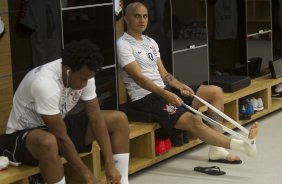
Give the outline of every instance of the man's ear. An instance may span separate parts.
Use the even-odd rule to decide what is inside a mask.
[[[126,24],[128,24],[129,23],[128,18],[125,14],[125,16],[123,18]]]

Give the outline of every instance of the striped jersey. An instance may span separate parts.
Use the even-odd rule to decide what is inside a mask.
[[[120,68],[122,68],[127,65],[135,61],[138,63],[142,74],[149,78],[151,80],[157,85],[164,89],[165,85],[162,79],[158,70],[157,62],[159,57],[160,57],[159,48],[156,42],[151,38],[142,34],[142,40],[137,40],[125,32],[117,41],[117,46],[118,64]],[[151,92],[139,86],[125,71],[121,69],[120,72],[121,77],[124,83],[131,101],[135,101],[142,98],[147,95],[151,93]]]

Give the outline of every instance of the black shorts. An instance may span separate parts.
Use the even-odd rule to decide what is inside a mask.
[[[26,136],[34,129],[42,129],[48,131],[47,127],[35,127],[37,128],[28,129],[15,132],[11,134],[6,134],[0,135],[0,155],[8,157],[10,161],[19,162],[25,164],[37,166],[39,162],[31,154],[26,147]],[[75,146],[78,153],[82,153],[91,151],[92,145],[85,145],[85,137],[88,126],[88,119],[85,113],[81,113],[77,114],[68,116],[64,119],[68,134]]]
[[[171,132],[175,125],[178,120],[182,114],[187,112],[188,110],[185,108],[181,106],[174,106],[168,103],[165,99],[158,95],[152,93],[147,95],[141,99],[132,102],[132,106],[136,109],[144,112],[151,113],[153,117],[153,120],[159,123],[162,128],[169,132]],[[170,91],[181,97],[185,104],[190,105],[191,107],[193,98],[189,97],[184,97],[180,94],[179,90],[177,90],[167,86],[165,89]],[[194,85],[196,86],[189,86],[195,93],[195,95],[197,91],[200,86],[198,85]]]

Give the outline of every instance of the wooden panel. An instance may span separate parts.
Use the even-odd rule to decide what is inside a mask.
[[[12,73],[11,64],[11,60],[10,45],[10,41],[9,28],[8,24],[9,20],[8,15],[5,15],[1,16],[1,18],[3,21],[5,25],[5,32],[4,36],[0,39],[0,54],[1,58],[0,67],[0,76],[2,76],[4,74],[10,74]]]
[[[4,74],[11,73],[11,58],[10,43],[9,24],[9,18],[8,13],[7,14],[3,14],[2,13],[1,18],[5,25],[5,32],[4,36],[0,39],[0,54],[1,58],[0,67],[0,76]],[[7,0],[1,0],[0,3],[0,10],[2,10],[4,12],[8,12],[8,2]]]
[[[4,132],[6,128],[6,125],[7,121],[10,111],[12,103],[13,91],[13,85],[12,76],[8,77],[7,75],[12,73],[11,56],[10,42],[9,25],[9,20],[8,13],[6,14],[1,15],[1,18],[5,25],[5,32],[4,36],[0,39],[0,115],[1,113],[0,120],[0,134]],[[0,10],[7,12],[8,10],[8,1],[6,0],[1,0],[0,3]]]
[[[12,104],[13,93],[12,82],[12,78],[10,77],[6,77],[4,78],[0,78],[0,134],[4,132],[6,127],[6,125],[11,108]]]
[[[116,22],[116,38],[119,38],[121,35],[122,37],[122,35],[124,31],[124,21],[122,16],[121,18],[119,18]],[[121,4],[123,4],[123,0],[120,0]],[[120,13],[124,13],[124,9],[123,12]],[[124,5],[120,6],[123,7],[123,6]]]

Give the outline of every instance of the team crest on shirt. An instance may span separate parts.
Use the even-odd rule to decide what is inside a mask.
[[[155,56],[157,56],[157,52],[155,47],[153,46],[150,47],[150,48]]]
[[[75,90],[70,93],[71,99],[71,103],[77,103],[80,98],[82,91],[80,90]]]
[[[176,113],[177,107],[174,106],[170,104],[166,104],[164,108],[163,109],[163,110],[169,112],[167,113],[171,115],[175,113]]]

